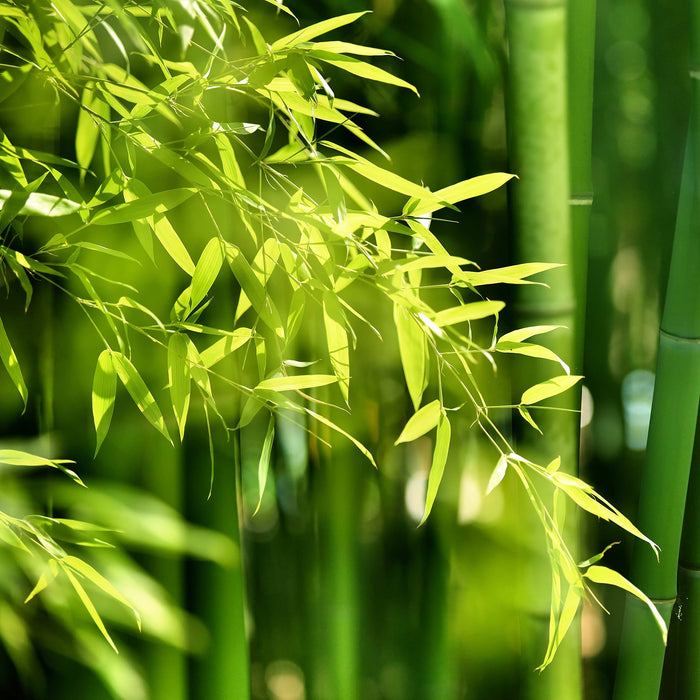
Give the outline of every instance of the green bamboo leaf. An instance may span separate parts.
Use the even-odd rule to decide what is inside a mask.
[[[256,391],[261,390],[277,391],[279,392],[305,389],[328,385],[338,381],[336,375],[318,374],[313,375],[283,376],[270,378],[262,381],[255,387]]]
[[[190,401],[190,387],[191,373],[188,359],[189,353],[187,338],[180,333],[173,333],[170,338],[168,345],[168,369],[171,401],[178,426],[181,441],[183,440]]]
[[[398,338],[400,355],[406,383],[415,411],[419,408],[424,391],[428,384],[429,376],[429,362],[427,338],[420,325],[410,313],[399,304],[394,304],[394,320]]]
[[[537,670],[542,671],[553,659],[566,633],[570,627],[577,614],[582,598],[582,592],[577,586],[571,585],[568,590],[566,599],[556,622],[553,626],[550,626],[550,635],[547,650],[543,661]],[[553,616],[556,615],[556,610],[552,609]]]
[[[273,271],[276,269],[281,250],[279,243],[275,238],[268,238],[257,252],[250,267],[264,289]],[[233,321],[237,321],[251,306],[251,303],[244,290],[241,290]],[[296,264],[293,269],[296,270]]]
[[[230,334],[226,335],[215,342],[201,352],[201,364],[208,368],[213,366],[230,354],[250,341],[254,334],[250,328],[241,327],[236,329]]]
[[[28,396],[28,392],[21,370],[17,357],[13,349],[6,332],[1,317],[0,320],[0,357],[13,383],[21,397],[26,410]]]
[[[81,601],[95,624],[104,637],[116,653],[119,653],[117,648],[109,634],[97,610],[86,592],[78,580],[66,565],[61,567],[71,583]]]
[[[377,465],[370,451],[358,440],[329,419],[324,416],[309,409],[305,409],[307,414],[346,438],[354,444],[357,448],[372,464],[377,469]]]
[[[533,282],[524,278],[546,271],[564,266],[562,264],[548,263],[526,263],[500,268],[481,271],[467,271],[455,276],[455,281],[461,282],[473,287],[495,284],[542,284],[544,283]]]
[[[489,479],[486,491],[487,496],[497,487],[503,479],[507,471],[508,463],[506,456],[502,453]]]
[[[191,288],[191,307],[195,309],[207,294],[218,276],[224,258],[221,240],[215,237],[209,240],[202,253],[198,261],[192,277]]]
[[[153,396],[135,367],[127,357],[121,353],[113,352],[112,358],[118,377],[131,396],[139,410],[144,416],[169,442],[173,444],[164,421],[162,414]]]
[[[32,192],[27,197],[25,203],[19,211],[19,215],[33,216],[59,217],[72,214],[80,210],[82,205],[71,200],[47,194]],[[0,189],[0,210],[5,204],[16,192],[4,189]]]
[[[515,330],[505,334],[500,338],[499,342],[522,342],[535,335],[538,335],[550,332],[561,327],[562,326],[557,326],[539,325]]]
[[[411,90],[417,95],[419,95],[418,91],[413,85],[402,79],[378,67],[364,61],[342,54],[336,54],[312,48],[308,52],[311,57],[355,75],[366,79],[393,85]]]
[[[434,428],[438,423],[442,414],[442,407],[440,401],[436,399],[418,410],[409,420],[394,444],[397,445],[403,442],[410,442],[425,434]]]
[[[180,205],[196,193],[197,189],[182,187],[151,194],[146,196],[99,210],[93,217],[91,223],[98,225],[108,225],[131,222],[135,219],[144,219],[155,215],[162,214]]]
[[[537,344],[506,341],[500,339],[493,349],[499,352],[522,355],[540,359],[558,362],[567,374],[570,374],[570,368],[558,355],[548,348]]]
[[[333,292],[326,292],[323,296],[323,312],[325,332],[331,365],[338,381],[341,392],[347,404],[349,400],[350,362],[349,357],[349,343],[347,329],[347,320],[338,299]]]
[[[49,570],[42,573],[34,587],[24,601],[25,604],[32,600],[35,596],[41,592],[56,578],[58,571],[54,560],[49,560]]]
[[[593,565],[588,568],[584,574],[585,577],[597,583],[601,583],[618,587],[630,593],[646,604],[652,613],[661,631],[664,644],[666,644],[668,631],[665,621],[653,603],[644,592],[635,586],[623,576],[617,572],[607,567],[597,565]]]
[[[99,355],[93,379],[92,396],[92,407],[93,417],[96,433],[96,441],[95,456],[98,451],[108,432],[115,404],[117,375],[112,360],[111,351],[105,350]]]
[[[525,406],[520,405],[517,407],[520,414],[526,422],[530,424],[534,429],[542,435],[543,435],[542,431],[532,417],[529,411]]]
[[[354,22],[369,11],[363,11],[354,13],[345,14],[316,23],[285,36],[274,42],[271,47],[273,53],[279,52],[285,49],[291,48],[301,43],[307,42],[316,37],[348,24]]]
[[[312,49],[314,51],[321,51],[336,54],[348,54],[370,56],[391,56],[395,57],[394,53],[390,51],[341,41],[324,41],[322,42],[314,42]]]
[[[428,481],[425,508],[423,516],[419,524],[420,527],[427,519],[432,509],[443,474],[449,450],[451,435],[451,425],[444,410],[441,411],[437,427],[436,439]]]
[[[134,614],[136,618],[138,628],[141,630],[141,619],[139,613],[129,601],[103,576],[88,563],[77,557],[69,555],[64,557],[60,560],[61,565],[65,567],[69,567],[86,578],[108,595],[130,609]]]
[[[275,431],[273,415],[269,419],[268,426],[261,453],[259,461],[258,470],[259,499],[254,515],[257,513],[261,505],[268,475],[272,445],[274,440]]]
[[[499,301],[477,301],[441,311],[433,315],[431,320],[437,326],[441,328],[447,326],[469,321],[480,319],[495,315],[501,311],[504,307],[506,303]]]
[[[65,466],[67,464],[73,464],[73,460],[57,459],[52,460],[25,452],[11,449],[0,449],[0,463],[16,466],[48,466],[60,470],[81,486],[85,487],[85,485],[77,474],[71,469]]]
[[[515,176],[507,173],[492,173],[465,180],[435,192],[435,197],[448,204],[453,205],[459,202],[488,193],[500,187]],[[423,216],[443,208],[444,204],[437,204],[434,200],[426,201],[419,198],[410,200],[404,207],[403,214],[413,216]]]
[[[306,100],[310,100],[315,95],[316,89],[316,84],[307,64],[299,53],[289,53],[288,60],[288,75],[294,86],[302,97]]]
[[[100,126],[97,122],[98,118],[107,123],[110,117],[110,108],[104,101],[97,96],[91,84],[87,84],[83,91],[81,98],[81,109],[79,110],[75,137],[76,160],[82,170],[80,179],[84,179],[85,173],[90,167],[101,132]]]
[[[388,263],[395,270],[406,272],[432,268],[446,268],[450,266],[473,265],[473,262],[458,256],[429,254],[406,262],[399,262],[397,265],[395,261]]]
[[[533,404],[560,394],[569,389],[582,379],[582,376],[570,375],[560,375],[543,382],[535,385],[526,390],[522,395],[520,403],[527,405]]]

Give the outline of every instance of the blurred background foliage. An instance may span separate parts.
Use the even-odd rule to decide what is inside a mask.
[[[227,572],[245,566],[252,697],[284,700],[337,697],[396,700],[412,698],[518,698],[519,640],[511,596],[517,524],[509,514],[507,489],[484,496],[494,457],[475,433],[461,432],[430,520],[418,530],[432,446],[427,438],[399,451],[391,447],[411,411],[403,386],[397,347],[386,341],[371,358],[357,357],[355,420],[381,467],[377,472],[348,448],[334,446],[332,469],[323,469],[323,450],[291,425],[280,421],[268,485],[258,511],[257,466],[268,422],[256,419],[242,431],[244,552],[238,553],[234,489],[222,469],[216,475],[212,500],[208,501],[210,470],[205,425],[194,426],[181,449],[171,450],[133,410],[117,410],[105,448],[93,462],[89,397],[97,345],[74,317],[79,312],[45,289],[34,300],[48,319],[41,329],[23,327],[23,300],[17,295],[2,298],[3,311],[21,331],[16,344],[26,374],[43,388],[21,419],[12,400],[0,401],[1,447],[68,454],[80,464],[87,491],[42,472],[18,482],[3,470],[2,509],[9,513],[53,512],[112,528],[133,559],[128,567],[108,549],[96,550],[131,602],[144,611],[144,632],[139,636],[121,608],[106,616],[121,653],[114,655],[82,612],[64,599],[48,599],[76,631],[69,647],[45,626],[41,611],[28,602],[24,622],[6,605],[0,606],[0,686],[8,696],[72,697],[235,698],[236,679],[206,686],[212,664],[235,676],[247,673],[226,659],[225,631],[239,630],[220,603],[236,584]],[[634,520],[661,304],[673,228],[688,107],[685,4],[662,0],[609,0],[598,4],[594,101],[593,174],[595,195],[590,236],[581,450],[583,477]],[[344,30],[343,39],[391,50],[403,60],[384,58],[375,62],[416,86],[420,94],[333,73],[331,86],[341,95],[376,110],[382,119],[358,116],[357,122],[390,154],[394,171],[434,189],[486,172],[509,171],[506,137],[504,12],[501,0],[299,0],[290,4],[303,25],[337,14],[369,9],[374,12]],[[434,221],[432,229],[451,252],[492,268],[512,262],[507,195],[505,188],[463,204],[458,223]],[[603,600],[612,616],[586,606],[582,625],[586,699],[609,698],[623,596],[605,590]],[[49,150],[60,118],[27,87],[5,116],[38,150]],[[249,14],[269,40],[294,30],[294,21],[255,3]],[[45,636],[36,673],[16,663],[23,636]],[[617,534],[603,523],[585,519],[586,551],[599,551]],[[399,211],[402,203],[389,191],[369,186],[364,192],[384,211]],[[29,592],[20,580],[2,574],[3,597],[21,602]],[[161,269],[158,279],[142,272],[134,283],[148,299],[148,284],[180,286]],[[628,538],[608,554],[611,565],[626,570],[630,544]],[[0,396],[13,394],[8,377],[0,375]],[[221,459],[229,459],[231,446],[217,444]],[[344,696],[331,691],[340,678]]]

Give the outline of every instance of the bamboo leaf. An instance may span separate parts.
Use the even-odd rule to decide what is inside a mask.
[[[435,192],[434,196],[442,202],[452,205],[462,201],[488,193],[500,187],[515,176],[507,173],[492,173],[465,180]],[[404,207],[403,214],[413,216],[423,216],[443,208],[445,204],[439,204],[434,201],[426,201],[419,198],[410,200]]]
[[[92,392],[92,411],[96,434],[96,441],[95,456],[98,451],[108,432],[115,404],[117,375],[112,360],[111,350],[103,350],[99,356],[94,374]]]
[[[562,326],[552,326],[540,325],[519,329],[505,334],[500,338],[499,342],[522,342],[528,339],[532,336],[550,332],[561,327]]]
[[[348,334],[346,329],[347,321],[338,299],[332,291],[323,294],[323,310],[326,339],[331,365],[338,381],[341,392],[346,403],[349,401],[349,391],[350,371],[349,348]]]
[[[183,440],[190,401],[190,384],[191,376],[188,358],[189,354],[187,338],[180,333],[173,333],[170,338],[168,345],[168,369],[171,401],[178,426],[181,441]]]
[[[307,42],[316,37],[348,24],[354,22],[369,11],[363,11],[354,13],[345,14],[316,23],[285,36],[274,42],[271,47],[272,51],[276,53],[293,47],[301,43]]]
[[[141,630],[141,621],[139,613],[134,607],[110,582],[88,563],[77,557],[69,555],[64,557],[60,561],[61,565],[69,567],[86,578],[98,587],[108,595],[130,609],[135,615],[139,630]]]
[[[525,263],[496,269],[481,271],[467,271],[455,276],[455,281],[462,282],[470,286],[474,287],[493,284],[538,284],[525,279],[525,278],[548,270],[557,268],[563,266],[560,264],[548,263]]]
[[[38,594],[44,590],[56,577],[58,571],[53,560],[50,560],[49,570],[42,573],[34,587],[24,601],[25,605]]]
[[[246,344],[253,336],[253,331],[248,328],[236,328],[230,335],[226,335],[218,340],[201,352],[201,363],[207,368],[211,367],[239,348]]]
[[[547,652],[543,661],[537,670],[543,670],[553,659],[560,644],[575,618],[582,599],[582,595],[580,590],[576,585],[571,585],[568,590],[566,599],[554,627],[550,627],[550,635]],[[557,612],[553,609],[553,617]]]
[[[508,463],[506,456],[502,454],[499,459],[498,462],[491,475],[487,486],[486,493],[488,495],[498,486],[503,479],[507,471]]]
[[[23,206],[19,211],[19,215],[54,217],[59,217],[69,215],[74,213],[81,209],[82,205],[71,200],[47,194],[33,192],[29,193]],[[16,192],[4,189],[0,189],[0,210],[5,204]]]
[[[387,50],[370,47],[342,41],[325,41],[321,42],[314,42],[312,51],[322,51],[335,54],[349,54],[369,56],[396,56],[393,52]]]
[[[564,392],[573,386],[584,377],[581,376],[561,375],[535,385],[526,390],[521,397],[520,404],[530,405],[555,396]]]
[[[0,449],[0,463],[16,466],[47,466],[58,469],[63,472],[80,485],[85,487],[85,485],[76,473],[72,470],[65,466],[65,464],[75,463],[71,460],[58,459],[52,460],[22,451],[11,449]]]
[[[504,307],[506,303],[499,301],[477,301],[441,311],[433,315],[431,320],[437,327],[442,327],[479,319],[498,314]]]
[[[221,241],[217,238],[211,238],[205,247],[198,261],[192,277],[191,288],[191,306],[194,310],[207,294],[217,277],[223,262],[223,253]]]
[[[500,352],[520,355],[557,362],[567,374],[570,374],[570,368],[558,355],[548,348],[536,344],[505,341],[501,339],[493,349]]]
[[[411,90],[417,95],[419,94],[416,88],[406,81],[378,67],[364,61],[342,54],[337,54],[312,48],[308,51],[311,57],[355,75],[366,79],[393,85]]]
[[[532,417],[528,409],[524,405],[519,405],[518,410],[523,419],[542,435],[542,431]]]
[[[67,566],[62,566],[63,570],[71,583],[77,594],[93,621],[107,641],[116,653],[119,653],[102,620],[94,605],[86,592],[78,580]]]
[[[287,391],[306,389],[316,387],[323,386],[334,383],[339,379],[334,375],[316,374],[314,375],[284,376],[267,379],[259,383],[255,388],[256,390]]]
[[[427,386],[429,378],[429,363],[427,339],[420,325],[406,309],[398,304],[394,304],[394,321],[397,332],[400,355],[406,383],[415,411],[419,409],[424,391]]]
[[[182,187],[151,194],[136,199],[99,210],[93,217],[91,223],[98,225],[108,225],[131,222],[135,219],[144,219],[158,214],[162,214],[178,206],[195,194],[196,189]]]
[[[172,441],[168,432],[161,412],[153,396],[135,367],[127,357],[121,353],[113,352],[112,358],[118,377],[131,396],[139,410],[150,423],[172,444]]]
[[[432,509],[443,474],[449,450],[451,435],[451,425],[444,410],[441,410],[437,427],[436,439],[428,481],[425,509],[421,520],[419,526],[423,524],[427,519]]]
[[[403,442],[410,442],[425,434],[434,428],[438,423],[442,414],[442,407],[439,400],[437,399],[424,406],[413,415],[409,420],[394,444],[397,445]]]
[[[309,409],[305,409],[307,414],[340,434],[352,442],[357,448],[372,464],[377,469],[377,465],[370,451],[358,440],[329,419],[324,416]]]
[[[275,433],[274,420],[272,414],[269,419],[267,431],[263,444],[258,467],[258,475],[259,497],[258,503],[254,513],[255,516],[261,505],[266,484],[269,470],[271,451]]]
[[[593,565],[588,568],[584,574],[585,577],[597,583],[601,583],[618,587],[630,593],[646,604],[652,613],[661,631],[664,644],[666,644],[668,631],[665,621],[653,603],[644,592],[635,586],[623,576],[617,572],[607,567],[597,565]]]
[[[28,396],[28,392],[21,370],[17,357],[11,344],[6,332],[1,317],[0,320],[0,357],[9,375],[23,402],[24,407],[26,410]]]

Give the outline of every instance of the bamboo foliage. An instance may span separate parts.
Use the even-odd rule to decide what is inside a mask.
[[[23,296],[29,315],[35,287],[52,286],[79,310],[98,344],[91,398],[97,450],[107,449],[113,415],[128,405],[165,445],[185,441],[194,419],[206,427],[214,490],[218,481],[215,440],[239,434],[256,419],[270,425],[256,467],[260,499],[266,487],[277,421],[288,420],[323,445],[339,439],[376,467],[374,456],[347,424],[345,413],[353,404],[354,370],[360,327],[398,338],[403,372],[414,411],[396,441],[397,445],[428,435],[435,438],[422,521],[430,516],[445,471],[450,468],[450,443],[461,410],[495,448],[491,490],[511,471],[521,485],[546,536],[552,584],[550,639],[542,666],[549,664],[592,582],[629,588],[627,582],[593,557],[579,564],[574,541],[565,537],[557,514],[536,485],[541,483],[576,506],[650,541],[617,510],[571,473],[571,421],[548,421],[539,404],[561,396],[579,382],[561,357],[572,355],[567,343],[552,349],[532,340],[553,330],[572,314],[573,283],[558,267],[569,260],[569,226],[561,7],[553,5],[541,14],[525,3],[509,4],[515,86],[522,86],[526,73],[555,58],[553,112],[542,113],[550,86],[514,95],[516,119],[527,125],[529,109],[545,123],[554,115],[561,128],[546,144],[535,130],[518,142],[547,154],[547,181],[523,165],[521,201],[535,204],[532,223],[526,206],[519,206],[526,263],[486,271],[450,253],[425,224],[426,216],[502,186],[513,177],[505,172],[478,176],[433,192],[352,151],[352,140],[384,154],[354,120],[373,111],[333,94],[326,74],[336,71],[409,90],[416,89],[377,65],[389,52],[344,41],[327,41],[325,35],[360,20],[364,12],[347,14],[292,31],[271,42],[236,4],[209,2],[120,5],[57,0],[47,9],[11,2],[0,11],[4,27],[3,98],[8,99],[30,74],[75,117],[72,148],[53,156],[26,149],[12,127],[0,132],[2,165],[0,267],[11,294]],[[519,454],[493,420],[488,386],[480,386],[475,367],[492,365],[501,355],[534,357],[558,369],[527,382],[513,408],[531,425],[540,424],[561,449],[543,461]],[[77,573],[123,605],[131,605],[101,574],[77,557],[63,555],[33,533],[28,536],[48,566],[29,597],[52,585],[70,586],[107,642],[112,638]],[[10,319],[2,310],[0,355],[22,410],[29,403],[32,388]],[[505,303],[487,297],[484,288],[495,283],[522,285],[523,328],[501,335],[498,322]],[[160,289],[151,299],[129,284],[131,270],[141,264],[158,279],[167,268],[179,286]],[[366,180],[399,194],[407,201],[400,213],[379,213],[361,192]],[[220,481],[232,505],[225,528],[240,537],[240,477],[229,469]],[[42,459],[24,452],[0,455],[8,464],[55,467],[80,480],[63,459]],[[235,625],[240,631],[245,612],[245,570],[237,567]],[[21,523],[2,522],[7,547],[27,546]],[[370,289],[376,307],[365,314],[351,296],[358,289]],[[223,673],[211,692],[236,693]],[[550,273],[548,293],[529,278]],[[551,57],[534,52],[533,40],[552,49]],[[239,632],[238,660],[246,658],[246,639]],[[227,649],[219,649],[213,665],[224,668]],[[336,128],[346,131],[343,143],[329,140]],[[104,259],[119,259],[119,279]],[[229,314],[231,289],[238,298],[235,314]],[[147,360],[159,362],[160,372],[146,372]],[[224,591],[228,581],[215,576],[212,586]],[[220,105],[234,104],[236,119]],[[283,3],[267,3],[290,16]],[[215,595],[208,616],[218,615]],[[528,21],[539,23],[533,36]]]

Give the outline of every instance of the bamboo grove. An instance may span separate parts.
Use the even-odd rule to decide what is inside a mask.
[[[533,698],[583,698],[579,642],[582,605],[603,606],[600,592],[611,586],[629,595],[630,635],[650,643],[648,670],[660,676],[680,546],[684,593],[693,612],[696,523],[691,515],[667,532],[654,520],[656,493],[672,494],[667,510],[681,517],[687,478],[673,478],[678,491],[654,481],[655,463],[677,448],[687,476],[693,446],[698,382],[691,382],[697,311],[687,311],[689,257],[698,253],[693,221],[696,133],[691,123],[652,419],[639,528],[580,476],[578,431],[586,303],[586,256],[591,200],[591,116],[595,5],[581,2],[506,0],[508,172],[476,172],[443,187],[398,173],[366,124],[381,111],[340,94],[338,86],[357,85],[418,95],[409,76],[399,77],[394,52],[347,40],[370,20],[364,9],[306,23],[303,4],[261,0],[246,8],[228,0],[137,2],[6,2],[0,9],[0,347],[3,433],[0,452],[4,490],[0,516],[1,559],[8,574],[0,589],[0,640],[23,689],[40,696],[60,654],[92,669],[113,698],[261,697],[252,647],[255,596],[270,583],[245,538],[278,499],[293,497],[306,508],[311,548],[299,549],[297,566],[309,568],[299,603],[309,697],[361,698],[360,557],[354,543],[366,503],[357,474],[401,473],[413,461],[424,476],[417,525],[428,534],[468,447],[489,456],[483,496],[501,491],[514,507],[508,567],[515,577],[520,657],[518,692]],[[437,234],[466,207],[507,187],[512,198],[516,256],[483,268]],[[581,534],[593,516],[637,539],[632,581],[607,565]],[[421,697],[448,697],[452,693],[440,620],[448,617],[436,596],[424,642],[434,652],[424,662],[446,685],[421,691]],[[620,698],[642,697],[624,674],[639,662],[633,645],[621,655]],[[693,623],[672,628],[672,647],[692,660]],[[662,421],[683,385],[689,392],[686,421]],[[84,418],[80,435],[61,436],[64,414],[73,410]],[[691,687],[682,660],[669,673],[677,687]],[[438,556],[430,560],[433,586],[445,574]]]

